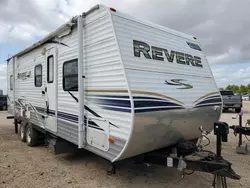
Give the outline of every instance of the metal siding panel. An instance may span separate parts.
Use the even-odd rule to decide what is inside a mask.
[[[120,112],[104,109],[110,106],[106,105],[100,105],[94,100],[98,98],[96,95],[100,95],[103,100],[111,98],[106,95],[115,96],[122,94],[114,92],[109,93],[105,91],[110,90],[121,90],[125,91],[122,95],[128,95],[124,72],[119,55],[116,42],[112,28],[112,23],[109,14],[105,8],[101,6],[99,10],[95,11],[86,17],[84,21],[85,27],[83,28],[84,44],[84,65],[85,79],[84,83],[85,89],[85,105],[104,119],[115,124],[118,128],[110,126],[109,134],[115,137],[116,142],[110,146],[109,152],[102,151],[89,145],[85,148],[112,161],[122,150],[125,144],[129,134],[131,126],[131,114],[129,113]],[[63,63],[66,61],[77,58],[77,33],[75,28],[70,35],[63,38],[59,41],[69,46],[58,45],[58,110],[76,116],[78,119],[78,103],[72,98],[68,92],[63,91],[62,84],[63,77],[62,73]],[[69,124],[67,125],[58,119],[58,136],[63,138],[76,144],[78,144],[76,137],[72,137],[72,135],[78,135],[78,125],[77,123],[73,129],[73,124]],[[94,115],[86,110],[85,113],[89,118]],[[77,99],[78,97],[78,92],[71,92]]]
[[[43,118],[42,119],[41,115],[37,115],[35,112],[31,112],[30,115],[30,121],[31,123],[43,128],[44,128],[45,122]]]
[[[119,13],[112,13],[114,25],[123,61],[129,84],[130,89],[134,98],[135,114],[133,131],[128,145],[119,160],[167,146],[176,142],[180,139],[192,139],[200,137],[199,126],[201,125],[210,132],[213,127],[213,122],[218,120],[221,112],[219,103],[206,107],[198,108],[196,100],[201,97],[209,93],[218,92],[214,79],[204,54],[200,51],[190,48],[186,41],[190,41],[197,43],[192,37],[155,24],[143,21],[139,21],[131,17]],[[176,63],[176,56],[173,63],[168,62],[166,58],[162,61],[151,59],[147,59],[141,52],[141,57],[135,57],[134,54],[133,40],[141,41],[153,46],[185,53],[195,56],[201,57],[203,68],[179,64]],[[185,85],[172,85],[166,84],[166,81],[172,82],[173,79],[184,79],[183,83],[192,85],[193,89],[181,89]],[[151,49],[148,53],[152,56]],[[135,99],[137,97],[142,97],[139,99]]]
[[[127,70],[127,74],[129,78],[130,86],[132,88],[132,92],[136,90],[143,91],[147,91],[168,96],[173,98],[179,101],[183,102],[185,107],[194,107],[195,103],[194,102],[200,97],[205,94],[215,92],[216,88],[213,82],[212,78],[206,78],[208,77],[203,78],[192,76],[184,75],[180,75],[165,73],[152,72],[132,70]],[[165,84],[165,80],[171,82],[172,79],[182,79],[188,81],[183,81],[183,83],[190,84],[194,88],[188,89],[179,89],[186,87],[182,85],[180,86],[169,85]],[[134,92],[133,96],[139,95]]]
[[[69,114],[73,114],[77,115],[78,113],[78,103],[72,98],[68,92],[63,90],[63,66],[64,62],[75,59],[78,57],[77,50],[78,45],[77,38],[77,31],[75,28],[71,33],[71,34],[61,39],[60,42],[67,45],[68,46],[62,45],[58,45],[58,111],[63,112],[65,112]],[[78,98],[78,92],[72,92],[77,98]],[[60,128],[60,126],[58,123],[58,128]]]
[[[42,50],[42,46],[28,53],[21,56],[21,57],[17,58],[16,67],[16,73],[22,73],[31,71],[31,76],[25,79],[18,78],[16,74],[16,100],[21,99],[25,100],[29,105],[29,103],[35,106],[44,107],[45,105],[45,100],[41,92],[44,86],[46,74],[45,63],[45,57],[41,54]],[[34,82],[34,67],[39,64],[42,64],[42,83],[43,83],[42,87],[35,87]]]
[[[147,25],[114,15],[113,18],[115,27],[122,56],[123,61],[126,69],[133,69],[151,71],[180,74],[193,75],[204,77],[212,77],[207,61],[203,53],[200,51],[192,49],[187,44],[186,42],[191,40],[190,39],[177,36],[172,33],[165,31],[159,29],[159,28]],[[176,63],[176,57],[173,63],[169,63],[165,57],[163,61],[154,60],[150,59],[146,59],[141,53],[141,57],[134,57],[133,44],[133,40],[138,40],[146,43],[151,46],[154,46],[166,49],[170,52],[171,50],[178,51],[192,55],[201,57],[203,64],[203,68],[179,64]],[[192,42],[197,43],[197,40]],[[164,52],[162,56],[164,57]]]
[[[64,139],[69,141],[75,144],[78,144],[78,124],[63,120],[58,119],[58,124],[57,135]]]
[[[131,124],[131,114],[122,112],[119,112],[103,109],[109,105],[102,105],[95,102],[95,99],[107,100],[110,95],[112,100],[114,95],[115,96],[119,95],[119,93],[113,92],[115,93],[101,92],[107,90],[127,90],[124,72],[119,55],[119,53],[112,28],[112,23],[107,11],[107,15],[97,20],[91,24],[87,25],[86,32],[88,34],[85,39],[86,44],[85,49],[85,58],[86,62],[85,67],[86,78],[85,81],[85,86],[87,90],[85,97],[85,102],[88,107],[95,112],[105,119],[118,127],[119,128],[114,127],[110,125],[110,135],[115,138],[115,143],[110,145],[108,152],[102,151],[91,146],[87,146],[87,149],[108,159],[113,160],[122,150],[125,144],[128,137]],[[87,111],[87,116],[90,117],[94,115]],[[88,92],[91,90],[101,90],[98,92]],[[128,95],[128,92],[126,92],[122,95]],[[92,41],[92,44],[87,42]]]

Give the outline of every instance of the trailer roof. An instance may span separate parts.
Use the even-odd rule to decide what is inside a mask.
[[[8,58],[6,61],[9,61],[11,58],[20,56],[31,51],[36,48],[42,45],[52,39],[56,37],[57,35],[70,28],[74,25],[77,25],[77,18],[80,16],[75,16],[66,23],[62,25],[58,28],[40,40],[31,45],[14,55]],[[196,40],[196,37],[191,36],[186,34],[169,28],[149,21],[144,21],[123,13],[113,8],[109,8],[113,13],[113,14],[117,14],[128,19],[130,19],[156,28],[173,34],[174,35],[181,37],[187,38],[191,40]],[[104,7],[108,8],[104,5],[100,5],[98,4],[90,9],[89,11],[85,12],[83,12],[81,16],[83,16],[84,17],[100,7]]]
[[[36,42],[30,46],[29,46],[16,54],[8,58],[6,61],[9,61],[11,58],[20,56],[31,51],[57,36],[57,35],[61,33],[69,28],[73,27],[72,26],[77,24],[77,18],[80,16],[75,16],[66,23],[62,25],[46,36],[40,40]],[[87,15],[93,11],[99,8],[99,5],[95,5],[97,6],[92,7],[89,11],[85,12],[82,13],[82,16],[86,16]]]
[[[147,25],[151,27],[155,28],[159,30],[167,32],[179,37],[181,37],[192,40],[196,41],[197,38],[191,35],[186,34],[182,32],[169,28],[169,27],[158,24],[151,21],[140,19],[139,19],[135,17],[119,11],[112,11],[112,9],[110,10],[114,13],[112,14],[118,14],[118,16],[124,17],[124,18],[135,21],[136,22],[138,22],[142,24]]]

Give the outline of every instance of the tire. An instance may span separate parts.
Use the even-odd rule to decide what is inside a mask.
[[[236,108],[235,111],[236,113],[240,113],[241,112],[241,108]]]
[[[32,147],[37,145],[38,141],[38,133],[34,128],[33,129],[31,125],[27,125],[29,126],[26,126],[26,142],[28,146]]]
[[[21,123],[20,126],[20,139],[22,142],[26,142],[26,125]]]
[[[2,110],[5,111],[7,110],[7,106],[5,104],[3,107],[2,105]]]

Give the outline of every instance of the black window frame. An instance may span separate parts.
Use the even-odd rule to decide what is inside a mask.
[[[14,79],[13,81],[13,75],[10,75],[10,90],[13,90],[13,83]]]
[[[234,96],[235,95],[233,91],[229,90],[224,90],[220,91],[220,94],[223,96]]]
[[[35,66],[34,69],[34,83],[35,87],[41,87],[42,85],[42,71],[43,73],[42,68],[42,64],[39,64]],[[37,67],[41,67],[41,75],[36,75],[36,69]],[[41,84],[38,85],[37,83],[37,79],[35,79],[39,76],[41,76]]]
[[[53,83],[54,79],[54,57],[55,56],[51,55],[47,57],[47,83]],[[50,68],[49,63],[50,62],[49,59],[52,58],[53,58],[53,66],[52,77],[52,81],[48,79],[50,78],[49,75],[49,66]]]
[[[66,77],[72,77],[77,76],[78,79],[78,60],[77,58],[75,59],[69,60],[64,62],[63,65],[63,75],[62,73],[63,80],[63,84],[62,82],[63,86],[63,90],[66,91],[78,91],[78,86],[77,88],[69,89],[65,88],[65,75],[64,76],[65,72],[64,74],[64,68],[66,64],[71,63],[76,61],[77,63],[77,74],[75,75],[76,74],[71,75],[67,75]],[[78,80],[77,81],[77,87],[78,85]]]

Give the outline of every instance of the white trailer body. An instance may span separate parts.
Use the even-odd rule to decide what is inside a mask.
[[[75,18],[32,46],[25,49],[8,60],[8,108],[15,118],[25,118],[30,123],[41,128],[47,132],[75,144],[80,148],[84,148],[113,162],[172,145],[181,140],[188,140],[197,139],[201,134],[198,128],[202,125],[204,130],[211,131],[213,127],[213,123],[219,119],[221,112],[221,97],[206,59],[196,39],[191,36],[148,22],[141,21],[101,5],[97,5],[88,12]]]

